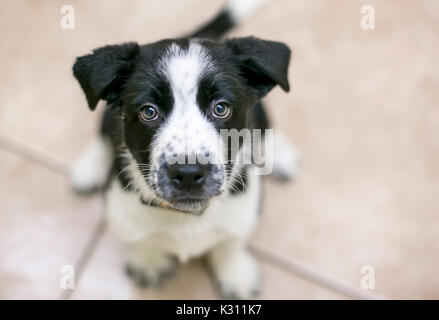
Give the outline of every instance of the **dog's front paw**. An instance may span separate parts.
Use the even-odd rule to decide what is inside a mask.
[[[175,273],[175,267],[167,269],[159,270],[153,273],[145,271],[144,268],[139,268],[128,263],[125,266],[125,270],[126,274],[130,277],[135,284],[140,287],[147,287],[149,286],[154,287],[158,287],[162,286],[165,281],[172,275]]]
[[[144,254],[131,256],[125,267],[125,272],[134,282],[134,283],[140,287],[159,287],[176,271],[177,263],[176,259],[163,253],[153,252],[145,252]]]
[[[77,161],[75,162],[70,171],[70,180],[73,190],[79,194],[85,195],[90,194],[102,188],[107,181],[112,164],[112,157],[113,157],[110,143],[101,137],[98,137],[93,140],[83,152]]]
[[[261,279],[259,267],[255,259],[245,250],[240,250],[234,252],[228,253],[222,256],[217,256],[211,259],[211,266],[222,298],[229,299],[250,299],[255,297],[259,294]]]

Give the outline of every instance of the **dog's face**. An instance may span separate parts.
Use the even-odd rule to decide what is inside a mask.
[[[205,40],[191,39],[166,40],[140,47],[132,43],[96,49],[93,54],[78,58],[74,68],[74,73],[86,95],[90,108],[94,109],[100,99],[107,101],[109,105],[119,109],[122,116],[124,145],[128,151],[128,158],[137,171],[136,189],[145,195],[145,188],[155,197],[167,202],[172,208],[195,213],[207,205],[209,201],[227,191],[234,174],[234,161],[236,154],[220,134],[220,129],[242,129],[252,127],[248,122],[248,114],[254,104],[277,84],[285,90],[289,89],[287,74],[290,52],[284,44],[251,38],[230,39],[222,44]]]

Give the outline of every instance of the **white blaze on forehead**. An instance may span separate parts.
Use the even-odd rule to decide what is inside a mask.
[[[200,108],[197,101],[197,95],[200,78],[208,71],[213,71],[215,68],[208,54],[199,43],[192,41],[187,49],[182,49],[176,44],[171,45],[166,56],[161,60],[161,67],[169,81],[174,102],[172,108],[171,114],[166,122],[159,131],[155,141],[155,145],[153,153],[153,163],[158,164],[162,154],[171,155],[204,155],[208,154],[210,161],[218,163],[223,157],[219,149],[221,142],[218,132]]]
[[[169,55],[166,60],[164,68],[169,78],[173,93],[175,98],[181,98],[186,99],[196,98],[196,88],[197,90],[199,80],[202,74],[208,70],[212,65],[208,56],[201,45],[193,41],[190,45],[188,50],[184,50],[174,43],[169,50]]]

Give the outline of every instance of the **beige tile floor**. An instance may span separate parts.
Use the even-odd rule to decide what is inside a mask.
[[[264,276],[262,298],[273,299],[329,298],[338,299],[345,296],[299,276],[293,264],[297,261],[360,292],[361,265],[373,265],[376,273],[376,287],[373,293],[390,298],[439,298],[439,85],[439,4],[435,1],[276,0],[233,32],[234,36],[254,35],[288,43],[295,52],[290,74],[292,92],[287,95],[277,88],[267,99],[270,113],[277,127],[296,143],[301,152],[301,172],[294,184],[281,184],[267,180],[263,217],[251,244],[275,256],[262,261]],[[73,59],[99,45],[135,40],[144,43],[181,34],[193,28],[216,12],[224,2],[195,0],[181,1],[69,1],[76,9],[76,30],[66,31],[59,28],[60,10],[65,1],[20,1],[0,2],[0,67],[0,298],[122,298],[172,299],[181,298],[216,298],[214,289],[201,260],[185,266],[160,290],[135,290],[121,272],[123,248],[102,226],[102,204],[100,198],[82,199],[71,194],[64,171],[95,131],[99,112],[92,113],[87,110],[85,100],[70,71]],[[62,265],[77,265],[76,289],[72,292],[61,292],[59,284]],[[376,29],[365,31],[360,28],[360,9],[363,4],[373,4],[376,15]],[[284,269],[278,260],[293,262],[289,270]]]

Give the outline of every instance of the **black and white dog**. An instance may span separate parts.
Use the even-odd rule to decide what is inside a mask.
[[[89,145],[73,168],[71,176],[73,187],[82,193],[105,188],[109,225],[126,244],[128,253],[127,272],[140,285],[156,285],[175,268],[176,258],[181,262],[205,254],[223,297],[250,298],[258,291],[260,274],[257,264],[245,247],[258,219],[261,194],[261,179],[257,166],[237,160],[248,143],[240,141],[238,151],[233,151],[220,131],[224,129],[249,130],[270,128],[260,99],[278,84],[285,91],[289,91],[288,72],[290,50],[282,43],[247,37],[216,42],[225,32],[266,1],[261,0],[245,1],[232,1],[212,20],[189,37],[165,40],[141,46],[136,43],[106,46],[95,50],[90,54],[77,58],[72,71],[84,91],[91,111],[101,99],[107,103],[99,136]],[[270,141],[265,136],[265,144],[274,145],[272,154],[265,154],[265,159],[271,157],[274,175],[289,179],[295,173],[295,151],[278,133]]]

